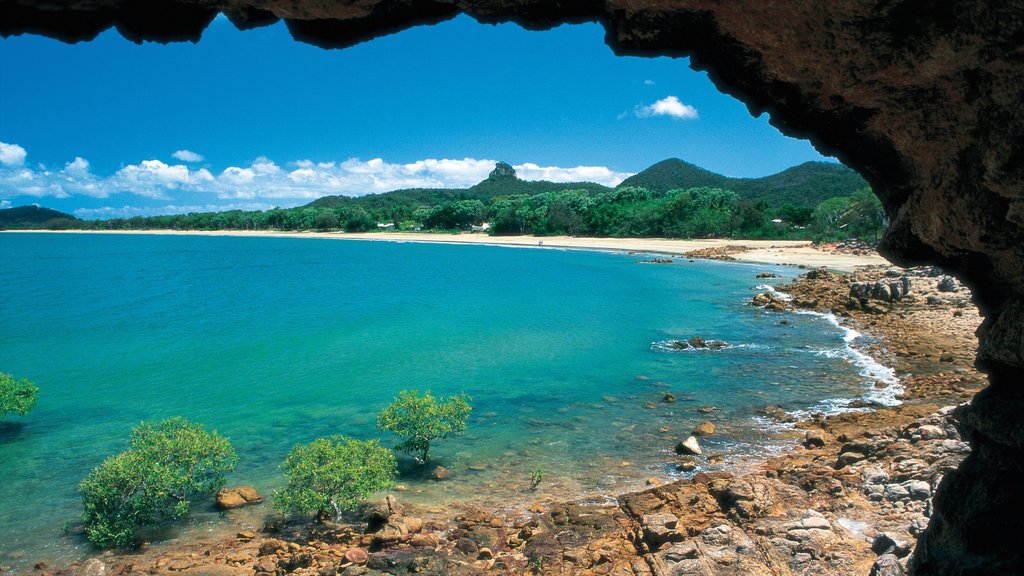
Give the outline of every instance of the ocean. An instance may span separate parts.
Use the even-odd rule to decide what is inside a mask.
[[[681,478],[673,448],[700,420],[711,420],[719,430],[700,442],[719,464],[698,458],[700,472],[787,450],[783,428],[758,415],[769,404],[800,415],[842,409],[848,399],[866,396],[892,402],[874,383],[894,384],[893,373],[850,346],[865,339],[824,315],[767,312],[746,305],[762,283],[754,274],[765,270],[792,277],[795,268],[676,259],[672,264],[640,264],[643,255],[586,251],[291,238],[0,233],[0,370],[33,381],[41,388],[38,406],[28,417],[8,417],[0,426],[0,564],[23,569],[36,561],[67,562],[91,551],[75,526],[82,512],[76,485],[92,468],[125,447],[132,427],[142,421],[182,415],[230,438],[241,459],[228,485],[251,484],[267,496],[284,483],[279,466],[291,446],[336,433],[393,445],[397,439],[375,429],[375,414],[403,389],[472,395],[473,410],[466,433],[434,443],[431,462],[451,469],[451,477],[437,482],[402,455],[399,498],[434,511],[473,505],[514,512],[545,498],[594,500],[642,487],[646,478]],[[267,504],[225,517],[204,500],[194,504],[191,518],[153,536],[158,540],[217,538],[274,515]],[[664,343],[696,336],[728,342],[723,350],[673,351]],[[537,490],[529,490],[530,471],[543,468],[545,478]]]

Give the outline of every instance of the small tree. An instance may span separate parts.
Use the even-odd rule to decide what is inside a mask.
[[[333,510],[336,522],[340,522],[343,511],[355,509],[359,502],[374,493],[391,487],[397,474],[397,465],[394,455],[376,440],[360,441],[341,436],[335,436],[329,439],[321,438],[307,445],[296,445],[290,452],[282,466],[288,479],[287,487],[274,493],[274,507],[283,513],[317,513],[321,516]]]
[[[399,393],[393,402],[377,415],[377,428],[391,432],[405,439],[394,448],[400,451],[416,455],[421,464],[429,461],[429,447],[432,440],[446,437],[450,434],[463,431],[471,410],[470,397],[464,394],[446,398],[436,399],[428,390],[422,397],[416,390],[406,390]]]
[[[182,518],[189,512],[189,498],[202,493],[212,493],[224,486],[226,474],[233,470],[237,457],[229,441],[214,432],[207,432],[202,425],[192,423],[182,418],[173,418],[154,425],[143,423],[133,430],[129,450],[108,458],[82,481],[79,488],[83,501],[85,534],[97,546],[126,546],[136,543],[136,530],[141,527],[158,525],[166,521]]]
[[[13,376],[0,372],[0,420],[10,413],[25,416],[36,406],[39,388],[27,379],[15,380]]]

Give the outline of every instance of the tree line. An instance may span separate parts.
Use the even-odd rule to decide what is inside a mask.
[[[640,187],[628,186],[601,192],[578,189],[531,194],[501,195],[485,199],[453,199],[432,204],[359,204],[358,198],[342,206],[279,208],[263,211],[231,211],[88,221],[53,218],[45,227],[56,229],[136,230],[155,229],[182,230],[250,230],[367,232],[385,226],[398,230],[421,231],[463,231],[488,223],[492,235],[566,235],[608,237],[741,238],[829,240],[851,238],[877,242],[886,224],[884,209],[868,187],[849,195],[829,198],[814,206],[771,206],[763,200],[742,199],[736,192],[722,188],[700,187],[659,192]]]

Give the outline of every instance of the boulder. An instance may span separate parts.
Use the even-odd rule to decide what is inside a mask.
[[[404,511],[402,507],[394,496],[390,495],[376,501],[364,503],[361,508],[361,515],[364,520],[369,523],[382,523],[387,521],[392,517],[396,515],[401,516]]]
[[[224,510],[238,508],[247,505],[261,502],[262,498],[253,486],[239,486],[239,487],[223,488],[216,493],[215,500],[218,508]]]
[[[825,433],[821,430],[808,430],[805,434],[805,438],[802,445],[808,449],[824,447],[826,443]]]
[[[431,477],[436,480],[442,480],[446,478],[450,475],[450,471],[443,466],[439,465],[431,472]]]
[[[939,292],[953,292],[957,291],[959,287],[957,281],[953,278],[949,276],[944,276],[937,282],[937,288]]]
[[[692,433],[696,436],[709,436],[714,434],[716,429],[713,423],[709,421],[701,421],[695,428]]]
[[[677,454],[694,455],[701,455],[702,451],[695,436],[691,435],[676,445],[675,450]]]

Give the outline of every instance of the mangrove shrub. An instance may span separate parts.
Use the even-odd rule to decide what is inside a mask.
[[[391,432],[405,439],[394,448],[405,453],[414,454],[422,464],[429,460],[429,450],[431,441],[446,437],[450,434],[463,431],[471,410],[470,397],[462,394],[446,398],[435,398],[428,390],[423,396],[414,390],[404,390],[396,397],[393,402],[377,415],[377,428]]]
[[[127,546],[137,542],[136,532],[138,528],[156,525],[183,517],[188,513],[190,499],[200,494],[211,494],[224,486],[226,474],[233,470],[237,457],[229,441],[215,432],[209,432],[200,424],[194,424],[183,418],[174,418],[154,424],[142,423],[132,431],[129,450],[108,458],[82,481],[79,488],[84,508],[83,518],[86,536],[97,546]]]
[[[36,406],[39,388],[27,379],[17,380],[11,375],[0,372],[0,420],[10,414],[26,415]]]
[[[282,466],[288,482],[285,488],[274,493],[274,507],[283,513],[316,513],[322,516],[330,511],[334,512],[335,521],[339,522],[344,511],[354,510],[360,501],[374,493],[391,487],[397,474],[397,465],[394,455],[375,440],[361,441],[341,436],[321,438],[307,445],[296,445],[289,453]]]

